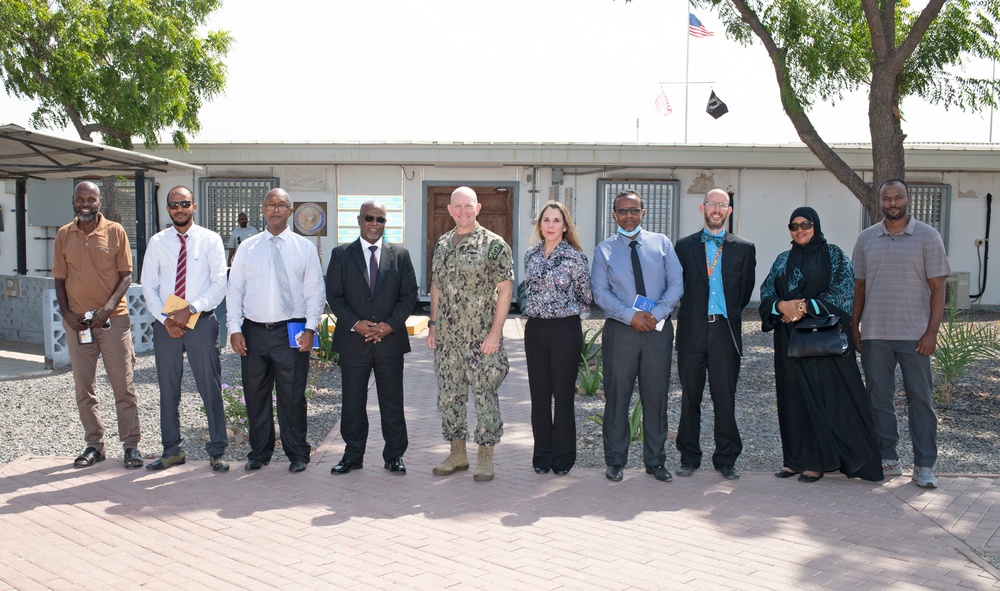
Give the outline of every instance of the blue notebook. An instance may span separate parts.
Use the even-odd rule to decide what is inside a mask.
[[[287,328],[289,342],[289,346],[292,348],[298,349],[298,337],[305,329],[305,323],[297,322],[288,322],[286,326]],[[313,349],[319,349],[319,334],[314,334]]]

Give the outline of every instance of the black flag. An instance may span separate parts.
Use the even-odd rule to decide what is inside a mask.
[[[728,106],[712,91],[705,111],[715,119],[719,118],[728,112]]]

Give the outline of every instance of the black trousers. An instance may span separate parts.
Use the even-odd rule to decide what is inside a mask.
[[[289,346],[287,330],[283,323],[270,329],[260,324],[245,320],[242,328],[248,355],[241,357],[241,365],[244,391],[249,421],[249,438],[251,449],[247,458],[253,460],[270,461],[275,447],[275,435],[273,415],[272,391],[276,391],[278,418],[284,452],[291,461],[299,460],[308,463],[310,458],[310,447],[306,440],[307,430],[307,405],[305,390],[308,378],[310,354]]]
[[[576,457],[576,430],[574,404],[576,382],[583,342],[581,323],[579,315],[563,318],[551,319],[529,318],[526,323],[524,340],[531,404],[531,421],[534,440],[533,467],[557,470],[568,470],[573,467]]]
[[[700,348],[691,351],[689,347],[680,348],[677,356],[678,376],[682,389],[681,411],[676,441],[676,446],[681,456],[681,463],[697,467],[701,465],[702,453],[700,446],[701,408],[707,373],[709,389],[714,409],[714,428],[715,448],[712,465],[716,468],[734,464],[742,451],[742,443],[735,417],[735,396],[740,369],[740,357],[733,340],[728,320],[720,317],[718,321],[704,325],[706,333]],[[679,318],[678,322],[691,321]]]
[[[341,424],[341,434],[346,445],[343,460],[362,463],[369,432],[367,408],[369,378],[374,370],[384,442],[383,459],[388,462],[403,455],[408,447],[408,441],[404,410],[403,379],[404,355],[385,357],[377,355],[372,347],[367,354],[353,355],[340,355],[343,394]]]

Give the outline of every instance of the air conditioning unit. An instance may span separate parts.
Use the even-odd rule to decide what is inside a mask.
[[[948,275],[946,279],[946,300],[945,304],[946,308],[954,307],[960,310],[969,310],[971,304],[969,295],[970,283],[970,272],[956,272]]]

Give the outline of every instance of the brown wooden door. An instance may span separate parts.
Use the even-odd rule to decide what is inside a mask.
[[[482,207],[477,219],[478,223],[487,229],[499,235],[512,247],[513,229],[513,189],[509,187],[485,186],[468,185],[476,192],[478,200]],[[428,237],[426,256],[426,284],[429,292],[434,247],[439,237],[454,228],[455,224],[447,209],[451,194],[459,185],[453,186],[437,186],[428,188],[428,217],[427,221]]]

